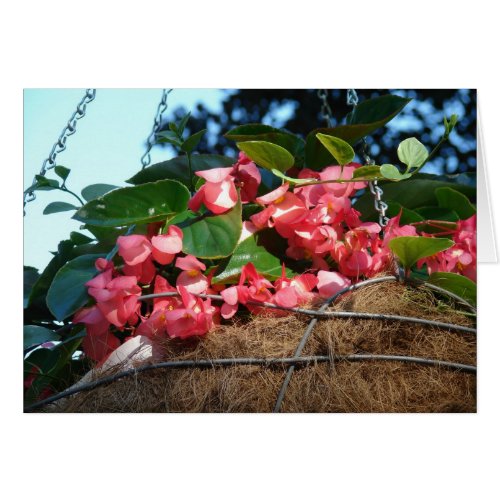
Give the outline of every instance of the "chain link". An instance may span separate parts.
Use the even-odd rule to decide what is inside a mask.
[[[327,127],[331,127],[333,123],[333,116],[332,111],[327,101],[328,93],[326,89],[318,89],[317,94],[318,98],[322,101],[321,110],[321,117],[327,122]]]
[[[144,169],[151,164],[151,156],[150,152],[155,143],[156,135],[161,127],[162,117],[163,113],[167,110],[167,98],[168,94],[173,90],[171,89],[168,90],[164,89],[162,91],[162,97],[157,109],[152,130],[147,140],[146,149],[145,153],[141,158],[142,169]]]
[[[379,224],[383,229],[387,224],[388,220],[386,213],[388,206],[382,199],[383,194],[383,190],[378,184],[376,180],[375,180],[368,183],[370,191],[374,199],[374,207],[379,216]],[[368,144],[364,137],[362,140],[362,154],[365,165],[373,165],[375,164],[374,160],[370,157]],[[353,107],[353,113],[359,101],[357,93],[355,89],[347,89],[347,104]]]
[[[87,104],[95,99],[96,89],[86,89],[85,95],[78,104],[76,109],[66,124],[57,141],[53,146],[48,158],[45,159],[42,165],[39,175],[44,176],[48,170],[53,169],[56,165],[56,159],[57,155],[66,149],[67,138],[76,132],[77,121],[85,116]],[[35,200],[36,196],[32,188],[37,184],[36,177],[34,177],[31,186],[24,193],[24,208],[27,203]]]

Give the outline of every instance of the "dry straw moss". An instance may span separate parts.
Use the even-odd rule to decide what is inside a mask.
[[[280,410],[287,412],[476,412],[476,378],[474,374],[442,368],[423,366],[409,363],[372,361],[352,362],[341,361],[334,363],[324,363],[296,369]],[[239,366],[202,369],[158,369],[145,372],[68,398],[56,411],[77,412],[271,412],[286,372],[286,367]],[[391,321],[348,319],[319,320],[305,347],[303,355],[322,355],[362,353],[410,355],[476,365],[476,343],[474,334],[444,331],[434,327]],[[308,322],[307,318],[290,315],[282,317],[263,315],[225,325],[201,339],[165,342],[165,360],[246,357],[270,358],[292,356]],[[410,288],[399,283],[389,282],[359,289],[334,305],[332,309],[405,315],[471,326],[473,321],[466,315],[445,304],[427,290]]]

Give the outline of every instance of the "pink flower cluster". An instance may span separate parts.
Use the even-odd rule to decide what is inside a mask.
[[[281,277],[272,282],[258,272],[253,263],[249,262],[242,267],[238,283],[230,286],[212,284],[213,268],[207,273],[206,264],[192,255],[183,254],[183,231],[175,225],[167,226],[161,234],[162,223],[149,224],[147,235],[120,236],[117,241],[120,264],[97,258],[96,267],[101,273],[85,284],[95,303],[78,311],[72,321],[86,325],[87,335],[83,342],[84,351],[90,358],[102,363],[123,340],[140,335],[153,339],[165,337],[184,339],[188,337],[204,335],[223,319],[232,318],[241,304],[255,314],[264,310],[263,303],[270,303],[282,308],[293,308],[312,304],[337,292],[363,277],[370,277],[384,270],[393,258],[387,244],[393,237],[418,235],[413,225],[400,226],[400,216],[390,219],[382,238],[380,225],[372,222],[361,222],[359,212],[351,205],[351,198],[357,190],[367,187],[365,182],[326,182],[353,179],[354,170],[361,165],[353,163],[343,167],[331,166],[320,172],[303,169],[298,177],[318,180],[320,184],[298,186],[291,191],[288,182],[261,197],[255,197],[262,177],[254,163],[241,153],[237,163],[231,167],[196,172],[205,182],[189,202],[190,209],[197,212],[203,203],[213,214],[223,214],[236,205],[239,196],[243,203],[254,202],[262,206],[262,210],[244,221],[242,239],[263,228],[272,228],[289,243],[285,254],[291,259],[305,261],[306,273],[289,278],[283,264]],[[456,244],[450,249],[418,263],[427,265],[429,272],[443,270],[460,273],[474,279],[476,270],[476,218],[458,222],[452,236]],[[143,293],[171,294],[155,298],[153,303],[139,300]],[[214,304],[208,296],[218,294],[221,300]],[[284,310],[273,309],[274,314],[287,314]]]
[[[429,274],[433,272],[452,272],[461,274],[474,281],[477,279],[477,243],[476,239],[477,229],[477,216],[474,215],[467,219],[458,221],[455,229],[449,232],[440,233],[439,236],[451,237],[455,243],[452,247],[431,257],[419,261],[417,265],[421,267],[426,263]],[[436,234],[427,236],[438,236]]]
[[[366,182],[346,182],[344,183],[324,183],[307,186],[297,187],[291,193],[288,182],[267,194],[256,199],[257,203],[264,205],[264,210],[252,216],[251,220],[257,228],[274,227],[277,232],[288,241],[287,257],[297,260],[312,260],[312,269],[327,271],[335,266],[346,277],[358,279],[362,276],[370,277],[387,267],[391,255],[387,245],[388,241],[396,235],[394,231],[388,231],[382,240],[379,235],[381,228],[376,222],[363,223],[360,219],[360,213],[352,207],[350,198],[358,190],[366,187]],[[355,170],[360,164],[352,163],[342,168],[338,166],[326,167],[321,173],[306,169],[300,171],[299,178],[311,178],[320,181],[345,180],[352,179]],[[392,224],[398,226],[397,235],[417,235],[416,230],[410,226],[399,228],[399,219]]]

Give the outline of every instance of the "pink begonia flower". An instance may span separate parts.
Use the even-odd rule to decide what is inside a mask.
[[[107,320],[111,323],[119,328],[123,328],[127,322],[132,323],[137,322],[138,298],[141,294],[141,290],[137,283],[137,278],[134,276],[121,276],[111,279],[111,269],[94,278],[86,283],[89,295],[95,298],[97,302],[97,306]]]
[[[307,273],[291,278],[286,278],[286,272],[285,265],[282,263],[282,273],[281,278],[277,279],[274,284],[277,291],[273,297],[273,302],[284,307],[294,307],[297,305],[302,305],[313,302],[316,298],[316,294],[312,292],[313,288],[318,284],[318,278],[312,274]],[[285,296],[283,292],[289,288],[293,291],[287,291]],[[292,303],[293,300],[294,305],[288,306],[284,304],[288,303]],[[293,292],[295,299],[292,298],[292,293]]]
[[[317,275],[318,279],[318,283],[317,286],[320,296],[324,298],[328,298],[332,296],[341,290],[351,285],[351,281],[349,279],[340,273],[336,272],[332,272],[320,270]]]
[[[366,250],[354,250],[341,259],[339,263],[339,270],[346,276],[358,278],[362,275],[370,274],[372,262],[372,258]]]
[[[112,261],[109,261],[104,258],[98,258],[95,263],[95,266],[98,271],[103,271],[110,270],[108,269],[114,270],[114,265]]]
[[[234,178],[231,174],[233,167],[219,168],[196,172],[196,175],[206,180],[206,181],[190,200],[188,204],[189,209],[196,213],[200,208],[202,203],[211,211],[215,214],[221,214],[226,212],[236,205],[238,198],[238,194],[234,182]]]
[[[73,316],[73,323],[82,323],[86,325],[86,330],[88,335],[95,336],[103,335],[108,332],[110,323],[104,316],[98,307],[95,305],[88,308],[82,308]]]
[[[197,298],[190,294],[186,288],[182,286],[177,286],[181,296],[183,307],[172,310],[167,310],[165,314],[167,325],[167,332],[170,337],[183,339],[193,336],[205,335],[214,325],[214,315],[217,309],[211,305],[210,299],[204,300]]]
[[[262,212],[252,215],[249,219],[259,228],[276,226],[275,227],[280,236],[287,237],[293,233],[292,224],[300,222],[306,217],[308,212],[303,201],[294,194],[288,191],[289,185],[287,182],[264,196],[256,198],[256,202],[262,205],[268,205]]]
[[[153,311],[150,317],[142,321],[140,325],[136,329],[134,335],[139,336],[145,336],[151,339],[158,339],[164,337],[166,333],[166,311],[172,309],[160,309]]]
[[[170,264],[174,259],[176,254],[182,252],[182,243],[183,233],[181,229],[174,225],[170,225],[168,231],[168,233],[152,237],[151,241],[152,247],[152,253],[153,259],[162,265]]]
[[[178,257],[174,266],[184,271],[179,274],[176,283],[178,287],[181,286],[186,288],[188,292],[197,294],[205,292],[208,287],[208,278],[201,273],[206,270],[206,266],[195,257],[192,255],[188,255],[185,257]]]
[[[153,312],[156,312],[157,310],[166,309],[171,310],[175,308],[180,306],[181,303],[179,298],[175,296],[155,298],[153,304]],[[154,288],[153,293],[156,294],[177,292],[177,289],[171,285],[165,278],[158,274],[155,279]]]
[[[353,178],[353,174],[355,169],[362,166],[357,163],[351,163],[343,167],[339,166],[331,166],[327,167],[318,175],[322,181],[331,180],[348,180]],[[333,194],[337,197],[346,197],[351,195],[356,189],[362,189],[366,187],[366,182],[351,182],[337,183],[334,182],[322,184],[322,185],[326,192],[329,192]]]
[[[237,163],[233,167],[232,175],[236,178],[237,184],[240,188],[240,195],[242,204],[254,201],[259,186],[261,182],[261,175],[255,163],[248,158],[244,152],[240,152]]]
[[[137,264],[133,266],[125,264],[123,267],[123,274],[129,276],[135,276],[138,282],[144,284],[148,284],[152,282],[156,274],[157,270],[150,254],[144,262]]]
[[[127,265],[133,266],[144,262],[151,253],[152,248],[149,240],[144,235],[129,235],[127,236],[119,236],[117,240],[118,248],[118,253],[123,259]]]
[[[120,346],[120,342],[116,336],[109,332],[102,335],[96,336],[89,335],[85,336],[82,342],[82,346],[85,353],[89,358],[97,362],[100,366],[112,352]]]

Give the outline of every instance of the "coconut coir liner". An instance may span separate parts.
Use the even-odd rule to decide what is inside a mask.
[[[296,368],[281,407],[281,412],[476,412],[476,374],[444,368],[389,361],[338,361]],[[140,373],[71,397],[54,407],[52,411],[77,412],[271,412],[288,367],[235,366],[231,367],[176,369],[157,369]],[[472,365],[476,365],[476,339],[474,334],[453,332],[430,326],[392,321],[338,318],[318,321],[301,355],[343,355],[359,353],[408,355]],[[310,319],[292,314],[280,317],[269,314],[245,317],[219,327],[202,338],[164,341],[164,360],[232,358],[241,357],[271,358],[292,357]],[[423,288],[415,289],[400,283],[389,282],[370,286],[354,291],[332,306],[331,310],[340,310],[405,315],[473,327],[473,320],[452,304]]]

